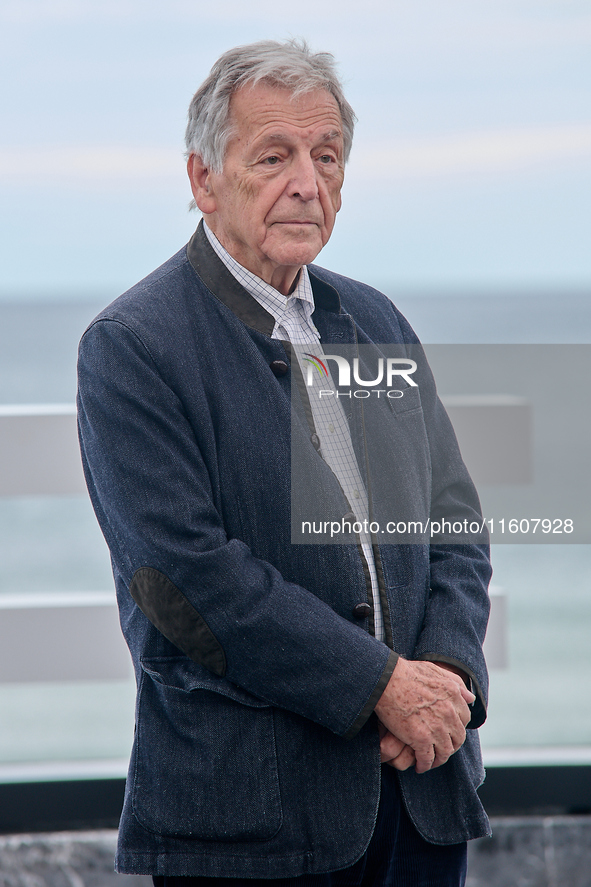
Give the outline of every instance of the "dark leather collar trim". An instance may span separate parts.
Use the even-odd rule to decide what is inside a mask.
[[[211,246],[205,233],[203,219],[187,245],[187,255],[190,263],[208,289],[246,325],[271,337],[276,321],[238,282],[219,258]]]
[[[208,289],[246,325],[270,337],[275,325],[275,318],[263,308],[256,299],[247,292],[229,271],[214,251],[205,233],[203,219],[187,245],[187,256],[191,265]],[[337,291],[329,284],[321,280],[309,269],[310,276],[316,307],[338,313],[340,312],[340,301]]]
[[[312,287],[315,303],[315,307],[332,312],[337,314],[341,314],[341,307],[340,298],[337,290],[330,284],[316,276],[312,266],[308,266],[308,271]]]

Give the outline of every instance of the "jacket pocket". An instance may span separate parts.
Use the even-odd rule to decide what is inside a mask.
[[[280,829],[282,818],[275,740],[273,708],[223,678],[217,677],[184,657],[143,660],[134,756],[133,810],[138,821],[149,831],[160,835],[216,841],[268,840]]]

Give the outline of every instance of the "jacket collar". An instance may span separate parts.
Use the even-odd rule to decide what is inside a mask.
[[[211,246],[203,228],[204,224],[202,220],[187,246],[187,256],[191,265],[208,289],[246,325],[270,337],[275,326],[275,320],[243,286],[234,277],[219,258]],[[337,291],[329,284],[319,279],[308,267],[316,308],[326,310],[336,314],[340,314],[340,301]]]

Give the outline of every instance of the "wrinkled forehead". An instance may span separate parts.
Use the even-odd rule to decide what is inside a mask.
[[[263,131],[274,125],[292,127],[302,131],[317,128],[332,138],[343,138],[343,124],[340,110],[335,98],[326,88],[315,88],[304,91],[297,91],[264,81],[254,84],[246,84],[235,91],[230,100],[230,124],[235,135],[236,129],[247,129],[252,138],[257,130]]]

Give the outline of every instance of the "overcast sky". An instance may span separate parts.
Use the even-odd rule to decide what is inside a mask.
[[[182,140],[188,101],[218,55],[230,46],[263,38],[306,37],[314,49],[330,50],[336,57],[359,122],[343,193],[344,203],[332,239],[317,261],[335,270],[387,288],[388,292],[591,288],[591,3],[587,0],[367,0],[326,4],[306,0],[282,5],[270,0],[191,0],[0,0],[1,129],[0,134],[0,295],[115,296],[178,250],[189,237],[199,217],[186,211],[190,196],[184,168]]]

